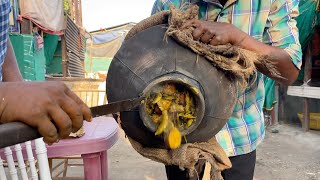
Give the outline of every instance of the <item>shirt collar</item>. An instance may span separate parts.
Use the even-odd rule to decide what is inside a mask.
[[[219,0],[201,0],[208,3],[216,3],[220,4]]]
[[[220,2],[217,0],[191,0],[191,3],[197,3],[203,1],[209,3],[214,3],[215,4]]]
[[[197,3],[202,1],[208,3],[221,5],[219,1],[220,0],[191,0],[191,3]],[[228,0],[225,5],[226,7],[229,6],[237,1],[238,0]]]

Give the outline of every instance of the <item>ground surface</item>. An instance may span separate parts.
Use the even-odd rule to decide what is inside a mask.
[[[267,133],[266,139],[258,149],[256,169],[255,177],[260,180],[320,180],[320,134],[316,132],[303,133],[300,128],[294,128],[291,126],[283,125],[279,127],[280,133],[278,134]]]
[[[281,125],[277,128],[281,131],[275,134],[268,132],[262,145],[259,146],[257,153],[257,161],[255,173],[255,180],[320,180],[320,133],[316,132],[303,133],[300,128],[287,125]],[[134,151],[122,133],[119,140],[108,153],[109,159],[109,180],[161,180],[166,179],[163,165],[144,158]],[[68,175],[77,176],[83,176],[83,171],[82,167],[73,167],[69,169]]]

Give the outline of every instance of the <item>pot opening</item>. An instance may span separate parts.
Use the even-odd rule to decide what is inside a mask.
[[[153,132],[158,136],[165,135],[167,131],[170,131],[173,127],[178,129],[181,133],[182,136],[186,135],[192,132],[200,123],[203,117],[204,113],[204,100],[202,95],[199,89],[195,83],[185,78],[169,77],[164,77],[163,79],[157,80],[149,85],[145,90],[146,98],[140,109],[140,115],[146,127]]]

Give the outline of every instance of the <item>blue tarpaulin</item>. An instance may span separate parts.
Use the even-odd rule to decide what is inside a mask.
[[[91,35],[93,36],[93,43],[96,44],[101,44],[107,42],[112,41],[116,39],[121,38],[123,39],[123,35],[124,33],[123,29],[119,29],[117,30],[109,31],[105,32],[97,33],[99,34],[95,34]]]

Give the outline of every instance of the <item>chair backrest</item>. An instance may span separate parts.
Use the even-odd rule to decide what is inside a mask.
[[[107,103],[106,92],[105,90],[100,90],[94,89],[96,90],[91,89],[89,90],[73,90],[73,92],[79,96],[82,100],[85,103],[90,107],[102,105]]]
[[[9,147],[3,148],[5,149],[0,150],[0,180],[5,180],[9,179],[16,180],[20,179],[25,180],[31,179],[34,180],[38,180],[39,178],[42,180],[51,180],[49,165],[47,155],[47,150],[42,138],[34,140],[35,150],[37,161],[33,155],[33,151],[32,148],[31,141],[26,142],[23,144],[19,144]]]

